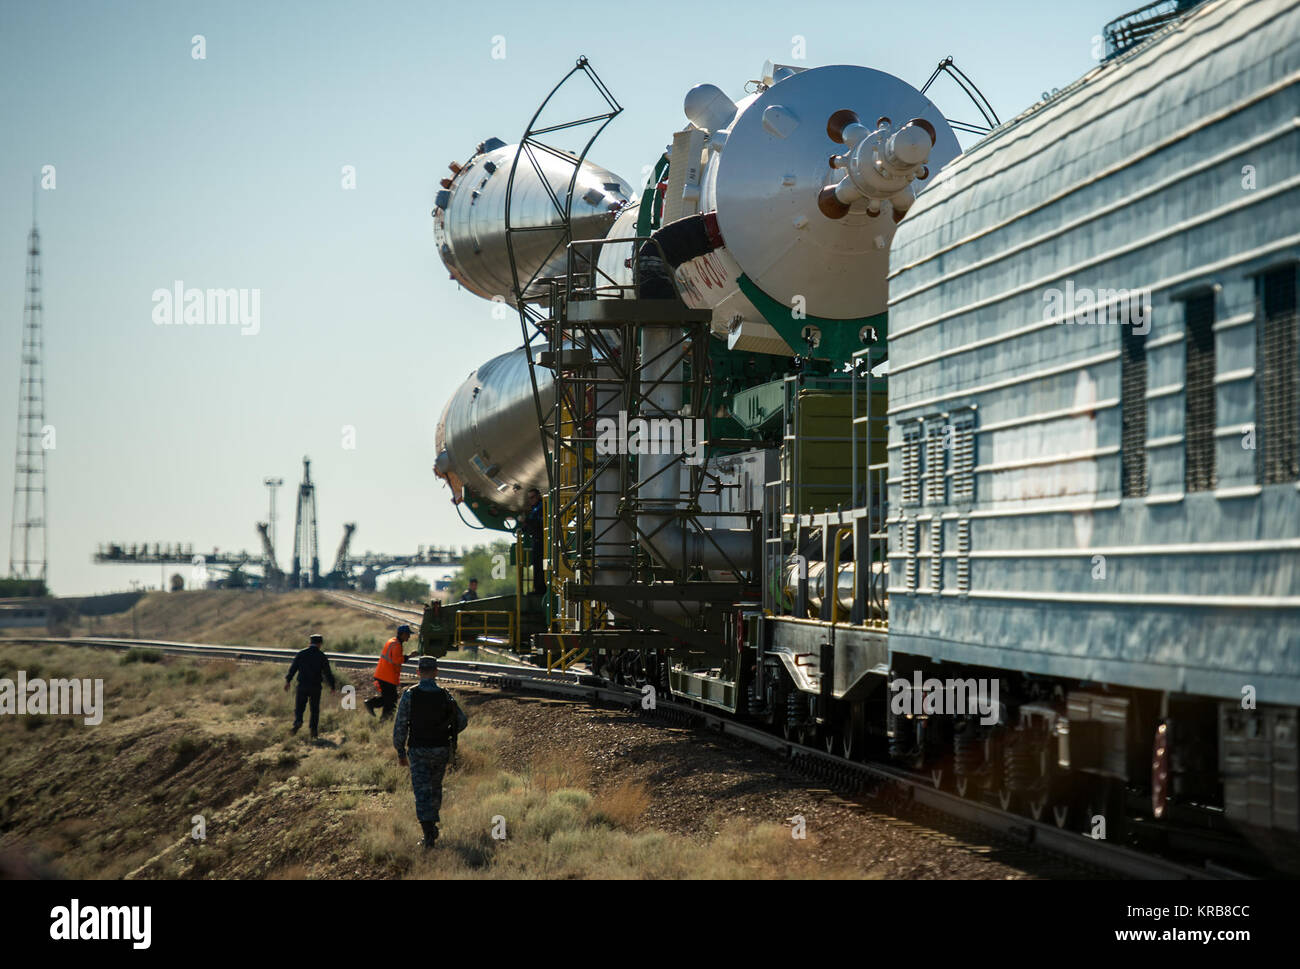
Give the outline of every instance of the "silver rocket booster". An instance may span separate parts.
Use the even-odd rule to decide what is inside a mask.
[[[433,211],[435,237],[441,257],[452,277],[478,296],[514,304],[513,284],[506,238],[506,190],[518,148],[493,138],[481,143],[466,164],[450,163],[451,175],[442,180]],[[510,226],[522,230],[511,237],[521,286],[526,286],[530,278],[563,275],[566,255],[563,245],[563,208],[577,160],[536,149],[519,158],[510,200]],[[604,168],[585,160],[577,172],[570,212],[573,239],[602,238],[635,192],[626,181]],[[525,300],[541,297],[540,289],[525,293]]]
[[[525,351],[521,348],[495,357],[476,369],[449,399],[437,428],[435,473],[451,486],[454,502],[486,498],[494,515],[524,511],[526,490],[531,487],[546,489],[547,477]],[[538,390],[544,411],[550,408],[555,394],[549,371],[537,369]]]

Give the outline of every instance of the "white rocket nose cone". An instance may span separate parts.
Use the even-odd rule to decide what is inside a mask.
[[[735,116],[737,109],[736,104],[716,85],[706,83],[697,85],[687,92],[684,102],[684,111],[688,119],[696,126],[706,131],[711,132],[726,128]]]
[[[918,165],[927,160],[932,145],[931,136],[917,124],[909,123],[891,138],[892,153],[900,161],[908,165]]]

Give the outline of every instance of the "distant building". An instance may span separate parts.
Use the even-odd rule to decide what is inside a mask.
[[[0,628],[44,628],[48,626],[50,615],[48,602],[26,598],[11,598],[9,599],[0,599]]]

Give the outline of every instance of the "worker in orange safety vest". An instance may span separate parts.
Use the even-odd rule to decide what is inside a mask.
[[[373,717],[376,707],[382,708],[381,720],[387,719],[393,715],[398,699],[397,690],[400,679],[401,667],[406,660],[404,653],[404,644],[409,640],[413,631],[411,626],[404,624],[397,627],[395,636],[387,641],[380,654],[374,674],[374,680],[378,695],[366,700],[364,706]]]

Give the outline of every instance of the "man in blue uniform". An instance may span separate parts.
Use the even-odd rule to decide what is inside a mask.
[[[296,734],[302,725],[304,710],[310,703],[310,733],[312,741],[318,738],[320,702],[323,680],[328,681],[332,693],[337,691],[336,682],[322,648],[323,638],[320,634],[313,634],[310,638],[308,647],[297,653],[285,678],[284,690],[288,692],[293,676],[298,675],[298,685],[295,703],[294,722],[290,732]]]
[[[427,851],[432,848],[438,836],[443,778],[457,734],[467,726],[467,718],[453,697],[436,683],[437,661],[433,656],[422,656],[418,662],[419,684],[403,693],[398,704],[393,735],[393,740],[401,766],[410,766],[417,817],[424,833],[423,846]]]

